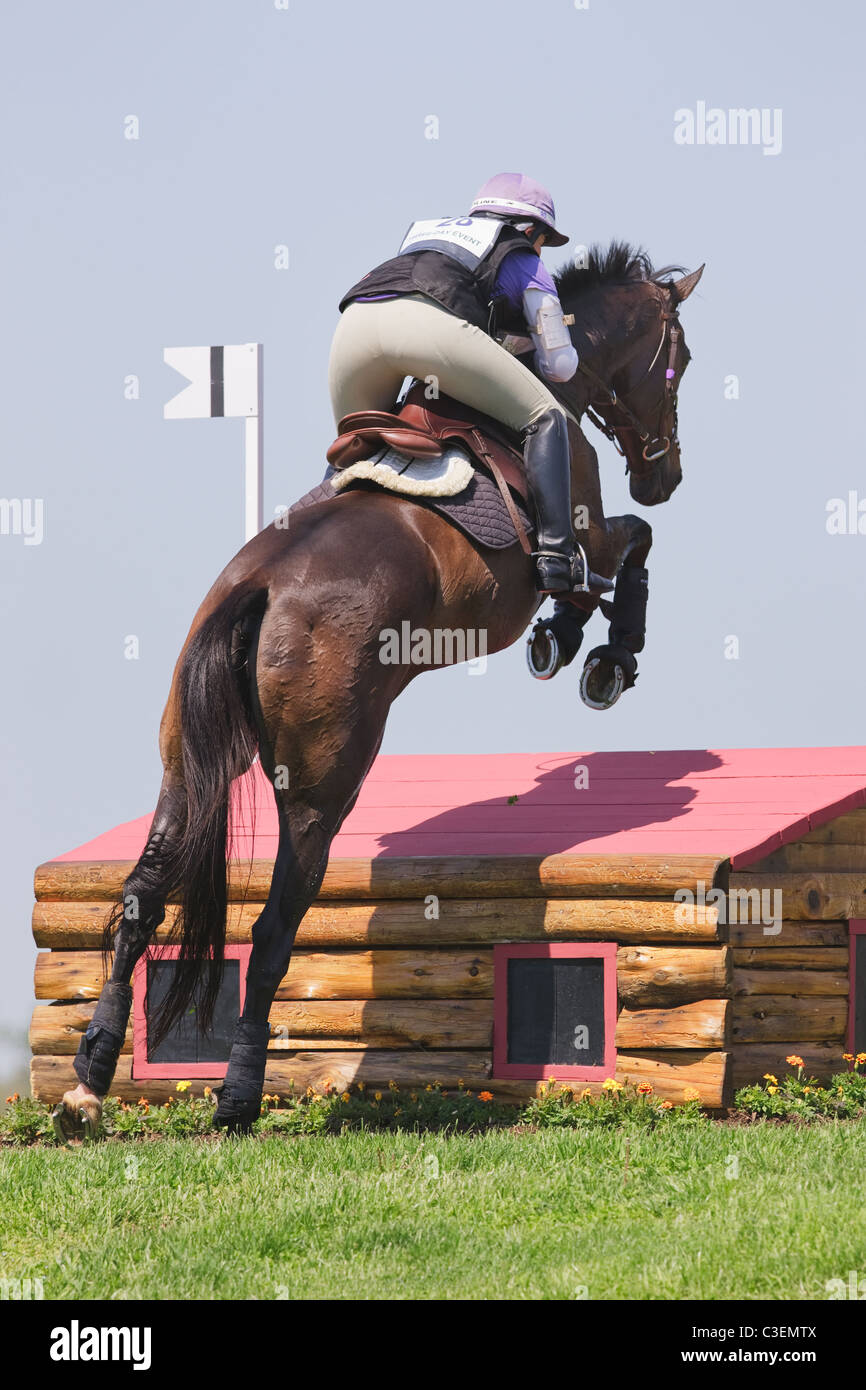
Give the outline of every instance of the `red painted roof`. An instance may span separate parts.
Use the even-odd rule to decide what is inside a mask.
[[[593,753],[444,755],[383,755],[378,758],[333,846],[332,857],[586,853],[706,853],[730,858],[734,868],[744,866],[844,812],[866,805],[866,747]],[[243,781],[256,798],[255,844],[243,828],[237,833],[236,858],[272,858],[276,851],[276,816],[270,787],[258,766]],[[141,852],[151,818],[150,812],[58,857],[63,860],[135,860]],[[587,787],[575,788],[575,768],[586,768]]]

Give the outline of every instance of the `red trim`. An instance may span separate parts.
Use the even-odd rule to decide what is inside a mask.
[[[494,945],[494,1024],[493,1079],[507,1079],[543,1080],[551,1078],[579,1081],[598,1081],[614,1076],[616,1063],[615,1034],[617,1014],[617,980],[616,975],[617,947],[615,943],[540,943]],[[539,1065],[510,1063],[507,1059],[508,1014],[507,971],[510,958],[600,957],[604,963],[604,996],[605,1046],[604,1063],[600,1066]]]
[[[848,1023],[846,1033],[847,1045],[846,1050],[850,1053],[855,1053],[855,1021],[856,977],[856,940],[857,936],[866,934],[866,919],[850,919],[849,924],[849,966]]]
[[[157,1063],[148,1061],[145,1004],[148,961],[177,958],[180,948],[178,944],[155,947],[141,957],[134,968],[133,983],[133,1055],[132,1076],[133,1080],[150,1079],[222,1079],[226,1075],[228,1062],[178,1063]],[[226,945],[224,953],[226,959],[240,961],[239,975],[240,1007],[242,1012],[245,1000],[246,978],[252,944]]]

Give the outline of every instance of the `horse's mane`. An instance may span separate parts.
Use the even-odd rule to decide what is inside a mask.
[[[666,277],[682,272],[683,267],[671,265],[656,270],[647,252],[628,243],[614,240],[607,248],[594,245],[555,272],[553,276],[561,302],[566,311],[576,311],[577,325],[572,331],[572,337],[579,352],[597,348],[609,329],[609,316],[603,299],[599,298],[585,304],[580,303],[581,297],[588,297],[591,292],[610,287],[641,283],[663,285],[671,283]],[[648,302],[641,307],[634,305],[633,314],[653,312]]]
[[[671,265],[655,270],[647,252],[628,243],[614,240],[607,248],[596,245],[591,246],[586,254],[574,259],[555,272],[553,277],[561,300],[571,300],[593,289],[608,285],[618,285],[638,282],[665,283],[665,277],[682,272],[683,267]]]

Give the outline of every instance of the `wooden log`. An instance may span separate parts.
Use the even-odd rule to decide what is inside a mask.
[[[735,968],[733,974],[733,996],[764,995],[786,995],[802,997],[821,996],[847,996],[849,992],[849,981],[847,972],[829,971],[819,971],[807,969],[786,969],[776,970]]]
[[[492,1048],[493,1004],[491,1000],[462,999],[442,1000],[372,1000],[329,1000],[275,1001],[271,1011],[271,1051],[326,1049],[339,1051],[358,1048]],[[650,1049],[714,1048],[726,1046],[728,1000],[706,1000],[667,1009],[620,1010],[615,1037],[617,1048]],[[92,1000],[71,1003],[39,1005],[33,1011],[30,1030],[30,1050],[36,1055],[74,1055],[96,1007]],[[122,1053],[132,1052],[132,1027],[128,1027]]]
[[[455,898],[517,897],[670,898],[676,889],[689,888],[696,892],[698,882],[723,888],[727,886],[728,860],[706,855],[596,855],[558,854],[543,856],[534,855],[347,858],[330,860],[319,895],[320,899],[423,899],[429,894]],[[123,883],[135,865],[130,861],[49,861],[35,870],[35,894],[38,899],[93,901],[119,898]],[[273,870],[273,860],[259,860],[235,866],[230,887],[232,900],[263,901],[267,895]]]
[[[282,1094],[301,1093],[309,1086],[321,1092],[328,1081],[331,1089],[340,1091],[360,1082],[371,1088],[386,1089],[391,1080],[404,1087],[424,1085],[438,1081],[446,1087],[456,1087],[460,1079],[468,1088],[479,1089],[488,1081],[491,1059],[489,1051],[445,1051],[439,1052],[374,1050],[344,1052],[301,1050],[291,1054],[271,1054],[265,1070],[265,1092]],[[31,1060],[31,1085],[37,1098],[49,1101],[59,1099],[63,1091],[77,1084],[70,1057],[40,1056]],[[176,1092],[176,1081],[147,1078],[136,1081],[132,1079],[132,1057],[121,1055],[110,1094],[126,1100],[135,1100],[142,1096],[159,1103]],[[190,1094],[201,1095],[205,1086],[217,1084],[217,1078],[191,1080]]]
[[[411,997],[420,998],[491,998],[493,987],[493,951],[417,950],[378,949],[374,951],[299,952],[293,955],[289,970],[277,990],[277,999],[358,999]],[[37,956],[35,975],[36,998],[43,999],[96,998],[102,986],[102,961],[99,952],[50,952]]]
[[[832,971],[846,973],[848,968],[848,950],[841,947],[796,947],[767,949],[755,946],[751,947],[736,947],[732,949],[734,967],[764,970],[791,969],[804,969],[810,971]]]
[[[644,946],[622,946],[617,953],[617,979],[619,999],[623,1004],[652,1006],[727,997],[730,993],[731,967],[729,948],[725,946],[681,948]]]
[[[297,952],[276,994],[277,1000],[405,998],[428,999],[491,998],[493,993],[493,950],[404,950],[381,948],[370,951]],[[632,1007],[670,1006],[697,1000],[726,997],[730,992],[730,960],[728,947],[621,946],[617,955],[617,982],[621,1002]],[[49,951],[37,955],[34,986],[37,1000],[96,999],[103,984],[102,956],[96,951]]]
[[[419,1047],[450,1049],[463,1048],[492,1048],[493,1008],[491,999],[407,1000],[393,999],[276,1001],[271,1010],[272,1048],[287,1050],[307,1047],[314,1041],[340,1051],[333,1039],[341,1038],[352,1039],[359,1046],[384,1048]]]
[[[747,875],[759,875],[769,873],[805,873],[809,875],[822,874],[828,871],[851,873],[862,872],[866,866],[866,843],[856,844],[837,843],[823,844],[802,839],[781,848],[760,861],[748,867]]]
[[[95,1000],[87,1001],[80,1000],[72,1003],[54,1003],[36,1006],[32,1012],[29,1033],[30,1051],[35,1055],[65,1055],[77,1052],[81,1038],[92,1018],[96,1005]],[[127,1029],[122,1052],[132,1052],[132,1028],[130,1024]]]
[[[845,813],[817,828],[806,833],[801,839],[802,843],[815,844],[839,844],[866,845],[866,808]]]
[[[661,1008],[636,1010],[622,1009],[618,1017],[615,1038],[617,1049],[702,1049],[723,1048],[728,1045],[730,1001],[725,998],[699,1001],[667,1009]]]
[[[791,1039],[796,1042],[821,1041],[841,1045],[847,1025],[848,1011],[848,999],[842,996],[798,998],[789,995],[765,996],[749,995],[736,997],[732,1003],[732,1017],[731,1036],[733,1043],[772,1042]]]
[[[692,1050],[663,1052],[648,1050],[618,1053],[616,1075],[618,1080],[638,1083],[646,1081],[653,1085],[655,1094],[661,1098],[679,1102],[687,1098],[690,1090],[697,1090],[703,1107],[710,1109],[723,1109],[731,1103],[730,1053],[723,1050],[706,1051]]]
[[[491,1000],[459,999],[443,1000],[371,1000],[275,1001],[270,1016],[272,1051],[359,1048],[488,1048],[492,1047],[493,1007]],[[38,1005],[32,1013],[30,1033],[31,1052],[41,1055],[62,1055],[76,1052],[81,1038],[93,1015],[96,1003],[81,1001],[69,1004]],[[132,1026],[128,1028],[122,1052],[132,1052]]]
[[[296,940],[298,948],[439,945],[527,941],[597,940],[686,943],[721,939],[717,907],[707,908],[705,921],[682,925],[677,920],[678,905],[672,901],[594,899],[508,899],[440,900],[438,919],[427,919],[423,900],[412,901],[315,903],[301,923]],[[33,905],[33,931],[37,946],[58,949],[101,949],[103,928],[109,907],[107,903],[42,900]],[[248,942],[262,904],[231,904],[227,916],[227,942]],[[168,906],[165,923],[156,933],[157,942],[167,941],[178,909]]]
[[[814,924],[797,921],[782,920],[780,932],[770,935],[765,933],[761,923],[731,924],[729,928],[729,942],[732,947],[754,947],[768,951],[785,950],[791,947],[838,947],[847,949],[849,938],[847,921]]]
[[[731,1047],[733,1082],[735,1088],[760,1083],[768,1072],[780,1081],[793,1069],[784,1061],[787,1055],[799,1055],[803,1058],[805,1075],[825,1082],[835,1073],[847,1070],[847,1065],[842,1059],[844,1045],[836,1042],[807,1042],[792,1039],[771,1043],[738,1043]]]
[[[425,1052],[371,1050],[364,1052],[327,1052],[299,1051],[293,1055],[269,1057],[265,1074],[265,1090],[270,1094],[288,1095],[293,1084],[296,1095],[310,1086],[322,1092],[327,1081],[337,1092],[362,1081],[368,1089],[385,1089],[391,1080],[406,1089],[438,1081],[449,1089],[455,1088],[460,1080],[475,1093],[484,1088],[504,1102],[521,1103],[541,1089],[541,1083],[496,1080],[490,1077],[492,1061],[489,1051]],[[729,1104],[729,1052],[688,1050],[663,1052],[651,1051],[620,1053],[616,1073],[618,1080],[649,1081],[658,1097],[682,1102],[690,1088],[698,1090],[703,1105],[714,1110]],[[31,1087],[36,1098],[52,1105],[77,1083],[70,1056],[37,1056],[31,1060]],[[162,1103],[175,1092],[176,1082],[152,1079],[132,1080],[130,1056],[121,1056],[110,1094],[132,1103],[145,1096],[153,1103]],[[192,1079],[188,1094],[201,1095],[208,1080]],[[596,1095],[601,1089],[601,1082],[586,1083]],[[583,1083],[571,1083],[570,1087],[584,1089]]]
[[[728,916],[731,927],[739,921],[760,921],[760,912],[748,894],[780,892],[783,918],[796,920],[837,920],[866,916],[866,872],[850,874],[842,873],[798,874],[793,873],[752,875],[747,872],[731,875]],[[767,900],[772,905],[773,897]]]

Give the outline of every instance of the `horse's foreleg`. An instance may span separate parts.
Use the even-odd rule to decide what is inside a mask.
[[[587,654],[580,684],[581,699],[591,708],[609,709],[624,691],[634,685],[637,678],[637,654],[644,648],[648,594],[648,574],[646,562],[652,542],[652,530],[647,522],[634,515],[607,519],[607,526],[616,554],[616,580],[613,601],[600,601],[602,610],[609,620],[608,642]]]

